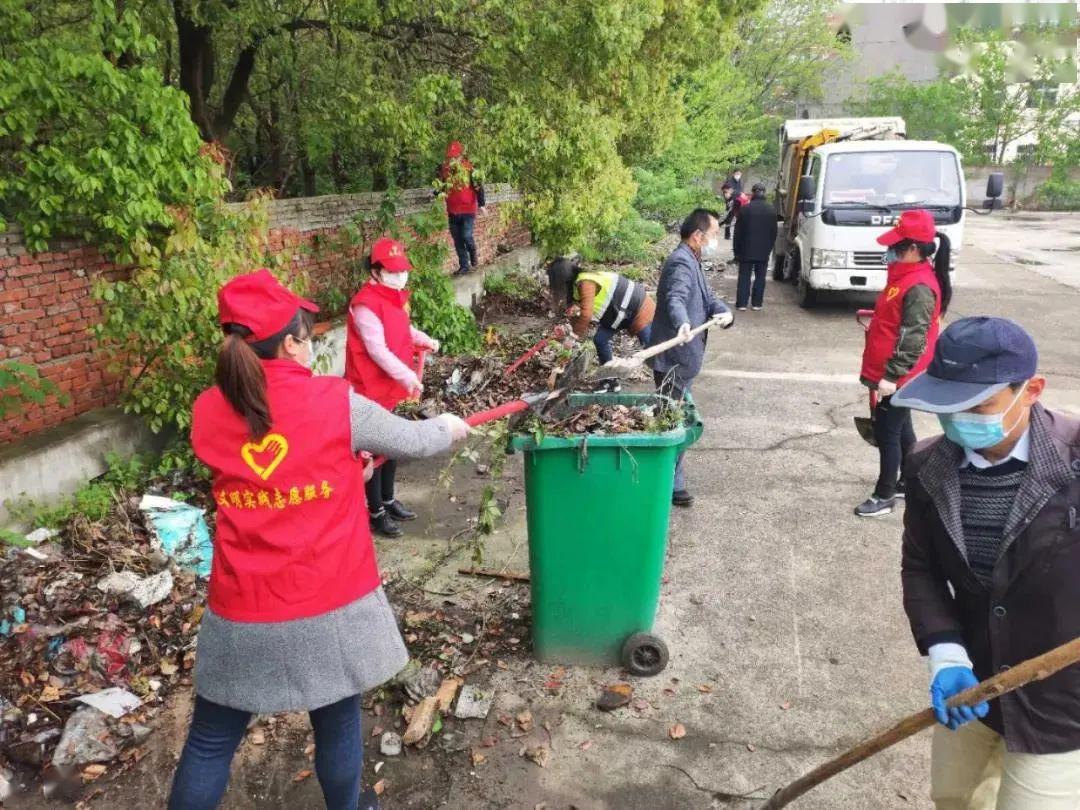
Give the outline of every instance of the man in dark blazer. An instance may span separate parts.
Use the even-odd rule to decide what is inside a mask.
[[[756,312],[762,309],[769,259],[776,241],[778,226],[775,208],[765,199],[765,186],[757,182],[752,189],[752,196],[749,203],[741,207],[735,223],[733,246],[733,254],[739,265],[739,273],[735,309],[745,311],[749,303]],[[751,277],[753,282],[751,295]]]
[[[656,345],[677,336],[688,337],[691,330],[715,318],[725,328],[733,324],[733,317],[727,305],[717,297],[710,287],[701,266],[701,258],[713,259],[719,254],[719,213],[705,209],[696,209],[684,221],[680,230],[681,242],[665,262],[658,282],[656,311],[653,321],[650,345]],[[650,360],[657,389],[678,399],[688,392],[702,365],[707,333],[702,333]],[[683,458],[680,454],[676,467],[672,503],[679,506],[690,506],[694,500],[687,490]]]
[[[904,604],[919,651],[929,658],[931,703],[939,721],[932,741],[931,796],[938,809],[995,807],[999,810],[1059,810],[1080,804],[1080,666],[1074,665],[993,701],[970,707],[947,707],[947,699],[987,678],[1080,636],[1080,420],[1041,405],[1046,379],[1038,374],[1038,354],[1031,336],[1016,323],[1000,318],[976,317],[956,320],[940,335],[928,371],[905,384],[891,399],[896,406],[937,413],[945,435],[919,444],[906,461],[907,501],[901,565]],[[971,801],[981,782],[1000,777],[998,795]]]

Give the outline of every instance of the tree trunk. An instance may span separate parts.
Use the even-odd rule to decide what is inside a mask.
[[[203,140],[214,141],[214,132],[206,101],[207,95],[206,88],[208,82],[212,83],[213,71],[212,63],[213,59],[210,27],[197,25],[189,18],[186,0],[174,0],[173,4],[178,36],[179,83],[182,90],[188,95],[192,120],[198,127]]]

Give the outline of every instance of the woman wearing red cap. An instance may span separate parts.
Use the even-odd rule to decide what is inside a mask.
[[[232,278],[218,293],[219,319],[226,335],[216,368],[217,385],[200,394],[193,409],[192,442],[196,455],[212,470],[212,494],[218,504],[208,606],[201,623],[195,672],[196,699],[191,728],[178,765],[169,802],[169,810],[209,810],[217,806],[226,787],[232,758],[253,713],[308,710],[315,733],[315,768],[328,808],[342,810],[377,808],[377,799],[369,789],[361,797],[362,741],[359,695],[395,675],[409,659],[381,584],[363,497],[365,468],[358,454],[361,448],[386,455],[419,457],[444,452],[469,429],[451,414],[416,422],[401,419],[354,393],[345,379],[311,375],[311,314],[318,308],[282,287],[267,270]]]
[[[345,376],[357,393],[392,411],[400,402],[422,393],[422,383],[415,369],[414,358],[418,349],[438,351],[438,342],[412,326],[406,306],[409,296],[406,287],[411,266],[402,243],[383,237],[374,243],[370,256],[371,278],[351,300],[347,335]],[[396,521],[411,521],[417,516],[395,498],[396,461],[390,458],[375,469],[366,489],[372,530],[385,537],[399,537],[404,533]]]
[[[478,209],[485,207],[485,196],[483,186],[476,181],[472,164],[465,155],[463,145],[457,141],[448,144],[445,161],[439,169],[439,178],[446,188],[446,203],[449,229],[459,262],[458,276],[467,273],[477,265],[477,250],[473,235]]]
[[[879,477],[872,496],[854,509],[859,517],[874,517],[892,512],[898,498],[904,498],[904,486],[900,478],[903,460],[916,440],[909,409],[892,406],[891,397],[899,387],[925,370],[932,357],[940,326],[940,317],[945,314],[952,296],[950,273],[951,248],[948,236],[937,231],[932,214],[922,208],[902,212],[896,227],[879,237],[877,241],[888,248],[884,258],[888,268],[885,288],[878,297],[867,336],[860,378],[863,384],[877,391],[880,400],[874,413],[874,430],[879,452]]]

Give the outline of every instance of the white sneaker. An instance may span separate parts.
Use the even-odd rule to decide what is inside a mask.
[[[753,306],[752,309],[754,311],[762,311],[763,307],[761,306]]]

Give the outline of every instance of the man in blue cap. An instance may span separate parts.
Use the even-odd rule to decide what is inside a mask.
[[[941,334],[928,370],[902,387],[893,399],[899,406],[938,414],[945,435],[920,444],[907,460],[908,491],[902,558],[904,604],[918,648],[930,660],[931,702],[940,724],[933,737],[931,794],[938,810],[1054,810],[1080,807],[1080,667],[1073,665],[1045,680],[973,708],[946,708],[947,699],[988,677],[1080,635],[1080,421],[1046,409],[1039,401],[1047,381],[1037,374],[1038,352],[1029,334],[1010,320],[982,317],[957,320]],[[992,784],[975,793],[988,776],[1001,783],[995,800]]]

